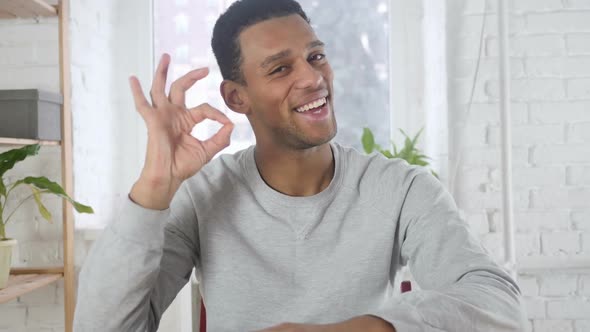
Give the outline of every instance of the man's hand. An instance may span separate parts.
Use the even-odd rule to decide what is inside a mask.
[[[355,332],[359,331],[366,332],[396,332],[395,328],[390,324],[382,319],[374,316],[367,315],[365,316],[360,316],[340,323],[320,325],[285,323],[259,331],[260,332]]]
[[[185,92],[198,81],[208,75],[208,68],[203,68],[192,71],[172,83],[169,95],[165,93],[168,68],[170,63],[170,55],[164,54],[158,66],[150,92],[151,104],[146,98],[136,77],[130,77],[130,84],[137,110],[146,123],[148,134],[147,150],[145,162],[140,178],[133,187],[130,196],[135,202],[147,208],[162,210],[168,208],[171,200],[182,182],[197,173],[216,154],[229,145],[233,124],[223,113],[207,104],[188,109],[185,104]],[[224,125],[214,136],[207,140],[201,141],[190,135],[194,126],[207,118],[219,122]]]
[[[318,325],[302,324],[288,323],[284,323],[279,325],[258,331],[259,332],[327,332],[332,331],[328,325]]]

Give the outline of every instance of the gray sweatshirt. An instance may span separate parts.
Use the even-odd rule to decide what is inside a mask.
[[[422,168],[413,167],[400,160],[388,160],[379,155],[366,156],[333,142],[335,173],[329,186],[317,195],[305,197],[286,196],[267,186],[257,170],[254,159],[254,147],[215,159],[181,186],[168,211],[147,210],[125,199],[117,218],[107,227],[93,246],[80,273],[78,299],[74,325],[76,331],[155,331],[163,313],[189,278],[194,266],[207,311],[208,331],[250,331],[269,327],[283,322],[314,323],[340,322],[361,315],[375,315],[393,324],[399,332],[422,331],[522,331],[524,318],[519,288],[509,275],[494,262],[460,217],[452,198],[437,179]],[[407,263],[421,289],[394,296],[392,284],[397,271]]]

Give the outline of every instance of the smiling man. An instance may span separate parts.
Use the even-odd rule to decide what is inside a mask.
[[[162,314],[195,269],[207,310],[208,331],[307,331],[311,332],[382,331],[521,331],[524,318],[519,289],[509,275],[494,263],[460,217],[451,196],[427,170],[376,155],[366,156],[331,141],[337,132],[332,74],[324,44],[316,35],[300,5],[292,0],[238,0],[218,20],[213,33],[212,45],[224,78],[220,91],[229,108],[248,117],[256,137],[256,145],[232,155],[224,155],[212,161],[212,157],[228,145],[233,125],[222,113],[206,104],[187,110],[184,92],[208,74],[206,69],[193,70],[172,84],[169,95],[164,94],[170,57],[164,54],[156,71],[149,101],[143,94],[138,80],[132,76],[130,83],[137,109],[148,127],[148,145],[144,168],[117,216],[94,245],[81,272],[75,323],[76,331],[156,331]],[[394,297],[391,286],[397,271],[407,263],[421,289]],[[190,136],[192,127],[206,118],[218,121],[224,125],[211,139],[202,142]]]

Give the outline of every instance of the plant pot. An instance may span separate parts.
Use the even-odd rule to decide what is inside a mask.
[[[5,240],[0,240],[0,289],[5,288],[7,284],[11,266],[12,249],[18,242],[14,239],[7,239]]]

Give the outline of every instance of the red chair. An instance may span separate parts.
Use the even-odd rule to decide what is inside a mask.
[[[401,293],[403,293],[411,291],[412,289],[411,281],[406,281],[408,280],[404,281],[403,281],[400,286],[401,290]]]
[[[202,332],[206,332],[206,311],[203,300],[201,298],[200,307],[200,326],[199,331]]]

